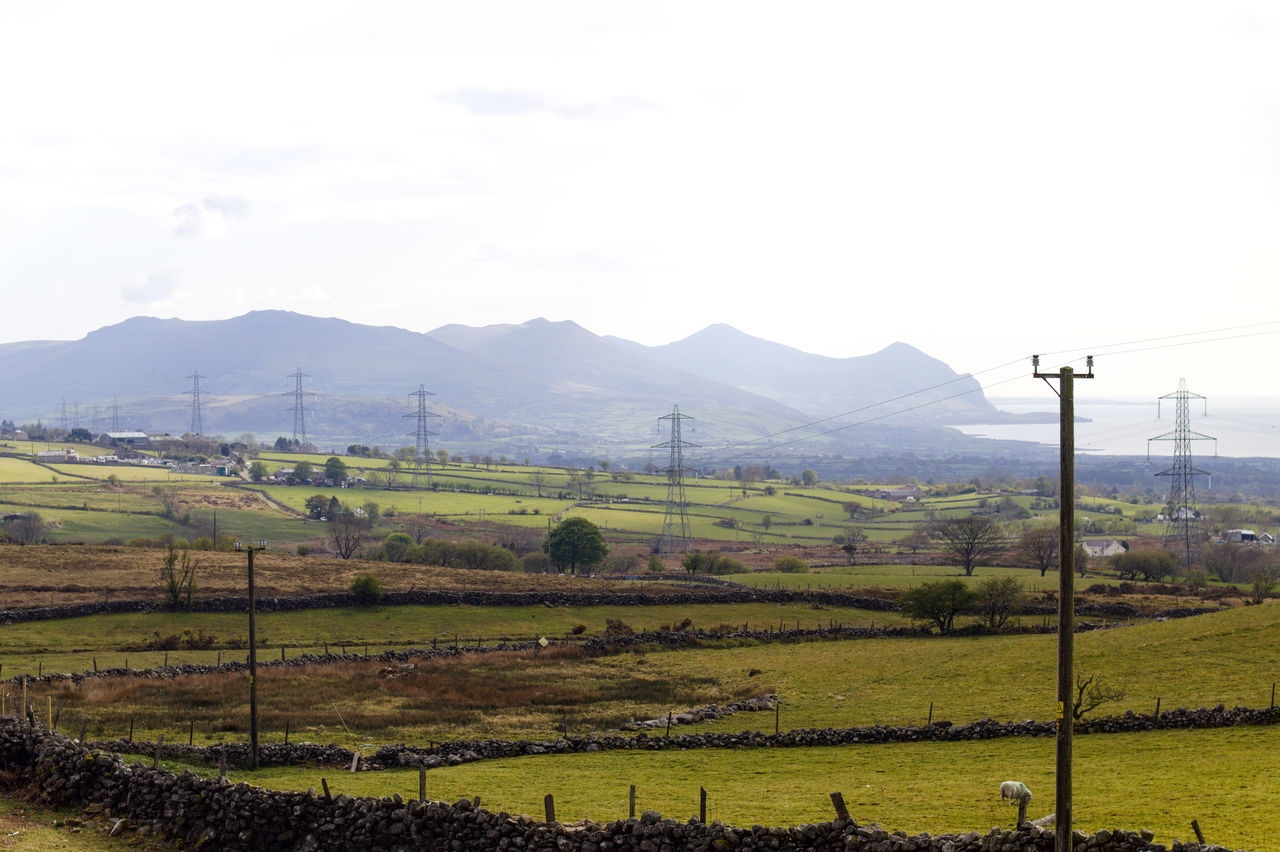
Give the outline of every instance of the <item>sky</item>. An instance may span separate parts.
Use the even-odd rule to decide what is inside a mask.
[[[1205,396],[1276,396],[1272,367],[1280,341],[1280,7],[1268,2],[597,2],[44,3],[0,5],[0,259],[0,342],[74,338],[137,314],[208,321],[273,308],[426,332],[446,323],[516,323],[543,316],[655,346],[718,323],[814,353],[848,358],[903,341],[980,378],[991,396],[1053,396],[1030,376],[1029,355],[1045,352],[1044,370],[1096,353],[1096,379],[1076,386],[1081,398],[1153,398],[1187,383]]]

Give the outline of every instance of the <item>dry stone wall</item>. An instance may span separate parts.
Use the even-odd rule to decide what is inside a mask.
[[[1054,848],[1054,830],[1025,824],[1017,829],[939,835],[898,833],[844,819],[785,828],[733,827],[720,822],[678,821],[648,811],[639,818],[602,823],[587,821],[566,825],[488,811],[463,800],[456,803],[403,801],[398,795],[388,798],[323,797],[307,793],[276,791],[129,764],[117,756],[91,750],[68,738],[11,717],[0,718],[0,762],[6,770],[30,776],[47,802],[84,807],[93,803],[108,813],[194,849],[251,850],[425,849],[430,850],[526,850],[533,852],[682,852],[686,850],[776,850],[786,852],[1049,852]],[[1170,852],[1148,831],[1101,831],[1091,835],[1076,831],[1075,852]],[[1174,842],[1172,852],[1215,852],[1220,848]]]

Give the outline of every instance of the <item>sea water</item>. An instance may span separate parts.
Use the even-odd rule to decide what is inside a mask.
[[[1077,418],[1088,418],[1089,422],[1077,422],[1075,438],[1077,451],[1081,453],[1117,455],[1148,455],[1148,445],[1152,458],[1172,455],[1175,411],[1175,401],[1133,400],[1093,400],[1077,398],[1075,408]],[[1221,400],[1190,400],[1191,431],[1206,437],[1194,440],[1191,449],[1193,457],[1280,457],[1280,398],[1225,398]],[[994,398],[989,399],[999,410],[1014,413],[1048,412],[1055,418],[1053,422],[1029,424],[965,424],[954,427],[973,437],[1028,441],[1057,446],[1059,434],[1056,399]],[[1164,440],[1148,440],[1163,436]]]

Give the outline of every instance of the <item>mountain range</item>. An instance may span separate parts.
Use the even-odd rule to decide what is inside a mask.
[[[289,435],[293,427],[295,372],[303,372],[307,435],[318,443],[411,443],[416,403],[409,396],[421,386],[431,393],[432,427],[443,440],[538,452],[554,447],[595,450],[649,447],[664,440],[658,420],[675,406],[695,418],[697,438],[714,443],[748,441],[842,414],[813,431],[872,420],[813,440],[814,451],[843,452],[885,443],[911,449],[955,442],[958,433],[942,427],[949,423],[989,422],[1000,417],[976,381],[906,343],[896,343],[870,355],[839,359],[808,353],[717,324],[679,341],[655,347],[595,334],[572,322],[536,319],[520,324],[482,326],[446,325],[426,333],[279,311],[257,311],[226,320],[198,321],[137,317],[99,329],[76,341],[34,341],[0,344],[0,418],[59,425],[65,404],[68,425],[105,426],[116,401],[123,410],[119,425],[180,434],[191,427],[193,376],[199,372],[204,433]]]

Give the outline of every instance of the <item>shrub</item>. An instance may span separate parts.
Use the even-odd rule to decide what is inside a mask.
[[[620,619],[614,618],[607,618],[606,623],[605,636],[621,636],[634,635],[634,629]]]
[[[964,582],[958,579],[927,582],[907,591],[902,598],[903,610],[911,619],[929,621],[938,627],[940,633],[951,633],[954,628],[954,619],[957,614],[971,607],[975,601],[977,595]]]
[[[786,573],[808,573],[808,566],[801,558],[794,556],[785,556],[776,560],[774,564],[774,569],[779,572]]]
[[[576,636],[585,633],[588,628],[585,624],[575,624],[571,629],[571,634]]]
[[[531,552],[521,557],[521,566],[524,571],[530,573],[547,573],[550,563],[549,558],[545,553],[537,552]]]
[[[365,574],[357,577],[352,583],[350,590],[360,605],[365,606],[379,605],[384,596],[384,590],[379,580],[373,574]]]
[[[296,553],[300,556],[308,556],[312,552],[312,548],[310,546],[303,544],[299,544],[296,549]]]
[[[661,573],[665,572],[665,565],[661,558],[654,554],[650,554],[648,558],[648,571],[652,573]]]

